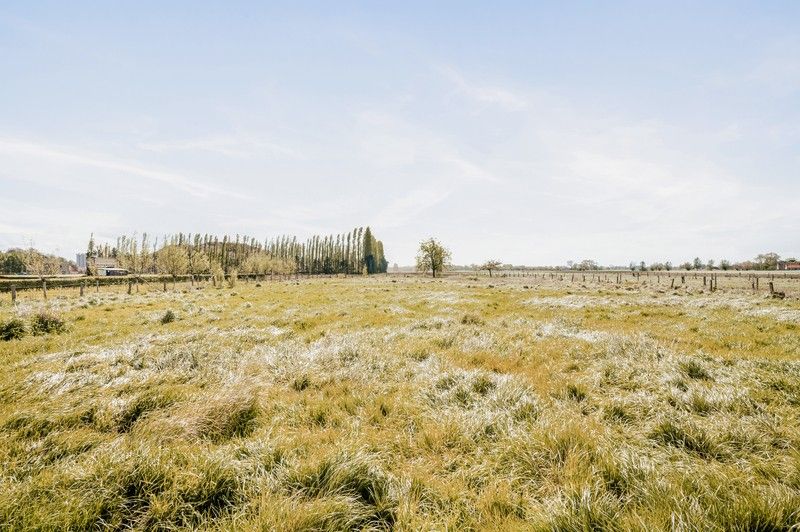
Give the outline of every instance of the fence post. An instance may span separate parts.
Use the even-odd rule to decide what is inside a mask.
[[[127,294],[130,295],[132,294],[132,280],[129,278],[127,281]]]
[[[87,281],[83,280],[80,286],[80,297],[84,297],[85,285],[86,287],[86,282]]]
[[[163,291],[166,292],[167,290],[167,283],[165,279],[163,282]]]
[[[100,294],[99,293],[99,288],[100,282],[99,284],[99,279],[100,278],[96,279],[96,293]]]
[[[42,286],[44,299],[47,300],[47,292],[46,279],[42,279]]]
[[[11,295],[12,305],[15,306],[16,304],[17,293],[16,292],[16,287],[17,286],[13,285],[11,287]]]

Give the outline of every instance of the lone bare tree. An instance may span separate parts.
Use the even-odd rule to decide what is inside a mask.
[[[437,272],[441,273],[445,269],[450,266],[451,255],[450,251],[432,237],[421,242],[417,258],[417,263],[416,267],[418,271],[425,272],[431,271],[434,278]]]
[[[492,277],[492,273],[493,271],[501,268],[502,264],[500,261],[494,260],[487,260],[479,269],[486,270],[489,272],[490,277]]]

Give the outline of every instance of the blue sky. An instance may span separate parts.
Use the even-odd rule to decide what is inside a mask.
[[[495,258],[512,263],[556,264],[583,257],[616,264],[642,260],[684,260],[691,257],[745,259],[765,250],[800,256],[800,2],[562,2],[226,3],[4,2],[0,12],[0,247],[29,244],[68,256],[84,248],[90,231],[101,240],[125,233],[203,232],[256,235],[334,233],[369,224],[384,242],[390,262],[411,264],[420,239],[433,234],[449,245],[458,264]]]

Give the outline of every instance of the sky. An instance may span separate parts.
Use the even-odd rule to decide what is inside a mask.
[[[10,1],[0,4],[0,248],[30,245],[68,257],[85,249],[90,233],[98,240],[112,242],[120,234],[206,233],[256,236],[331,234],[369,225],[384,244],[389,263],[412,264],[420,240],[433,235],[451,249],[456,264],[479,263],[491,258],[514,264],[556,265],[583,258],[611,264],[704,258],[742,260],[767,251],[800,257],[800,2],[501,2],[42,2]]]

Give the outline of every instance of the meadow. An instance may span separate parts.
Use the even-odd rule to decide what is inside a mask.
[[[558,276],[490,278],[463,275],[434,279],[400,275],[241,282],[223,288],[183,283],[164,292],[159,284],[128,295],[123,285],[77,295],[75,289],[52,289],[46,304],[38,291],[21,292],[15,308],[6,296],[0,304],[0,325],[17,316],[24,329],[22,337],[0,343],[0,529],[415,530],[792,530],[800,524],[800,300],[791,289],[782,301],[723,280],[713,293],[696,279],[676,286],[645,279],[588,279]],[[32,328],[42,310],[64,328]]]

